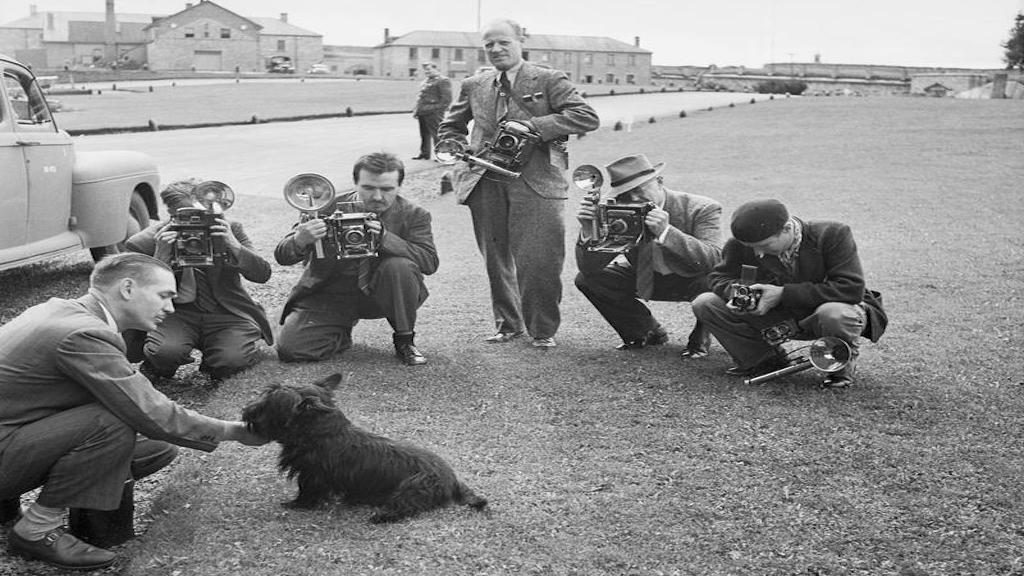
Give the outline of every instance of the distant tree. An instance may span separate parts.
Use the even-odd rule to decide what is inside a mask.
[[[1015,23],[1010,32],[1010,38],[1002,45],[1005,49],[1004,61],[1006,62],[1006,68],[1011,69],[1016,68],[1024,73],[1024,13],[1018,13],[1015,18]]]

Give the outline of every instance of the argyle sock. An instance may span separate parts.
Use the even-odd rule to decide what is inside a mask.
[[[64,508],[53,508],[42,506],[34,502],[23,510],[23,517],[14,525],[13,530],[20,536],[26,540],[33,541],[41,540],[45,534],[63,525]]]

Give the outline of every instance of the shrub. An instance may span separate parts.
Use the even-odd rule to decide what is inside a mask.
[[[774,80],[763,81],[757,84],[755,88],[758,93],[767,94],[785,94],[800,95],[806,90],[808,86],[806,82],[798,80]]]

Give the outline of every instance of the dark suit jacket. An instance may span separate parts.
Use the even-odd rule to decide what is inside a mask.
[[[442,115],[453,99],[451,80],[445,77],[440,76],[433,79],[425,79],[418,95],[417,101],[413,110],[414,116],[420,116],[434,114]]]
[[[563,72],[539,67],[525,61],[516,76],[509,106],[508,119],[530,120],[544,144],[536,148],[522,169],[522,177],[532,190],[545,198],[562,199],[567,198],[567,184],[563,175],[568,163],[565,141],[569,135],[588,132],[599,128],[599,119],[596,113],[585,101]],[[498,128],[497,107],[499,70],[489,70],[462,80],[459,97],[452,105],[439,128],[438,139],[456,139],[465,143],[468,135],[471,150],[478,151],[493,140]],[[459,203],[465,203],[485,170],[481,167],[462,164],[453,172],[453,184]],[[468,127],[471,120],[474,125],[470,136]]]
[[[818,306],[827,302],[841,302],[851,304],[865,303],[869,322],[863,334],[875,342],[881,337],[888,323],[880,293],[866,289],[860,260],[851,230],[847,225],[832,221],[801,221],[802,236],[795,274],[790,274],[775,257],[758,258],[752,249],[733,239],[727,242],[723,251],[723,260],[709,277],[712,291],[725,301],[730,297],[732,284],[738,281],[742,264],[758,267],[757,283],[774,284],[783,287],[782,300],[778,311],[790,314],[793,319],[798,321],[812,314]]]
[[[21,426],[69,409],[98,402],[133,429],[147,437],[210,452],[226,437],[227,429],[224,421],[207,417],[176,404],[154,388],[146,377],[137,372],[128,361],[123,338],[107,324],[105,315],[96,296],[89,294],[76,300],[52,299],[29,309],[0,328],[0,443]]]
[[[424,275],[431,275],[438,269],[439,261],[432,235],[431,216],[428,210],[399,195],[387,211],[377,215],[385,231],[378,249],[379,256],[403,257],[413,261]],[[280,319],[281,323],[300,300],[318,291],[334,280],[346,275],[353,275],[359,264],[359,259],[339,260],[334,257],[334,253],[328,244],[324,244],[325,259],[316,258],[313,245],[301,249],[294,241],[294,229],[282,239],[275,250],[275,258],[280,265],[290,265],[305,261],[306,267],[284,306]],[[353,191],[337,198],[320,212],[321,218],[333,214],[337,202],[358,201],[357,193]],[[423,285],[422,289],[425,298],[427,289]],[[370,262],[375,265],[376,258]]]
[[[241,223],[230,221],[230,225],[233,233],[242,245],[238,258],[227,263],[207,268],[206,278],[210,286],[212,294],[219,304],[233,315],[250,321],[259,326],[265,342],[269,345],[273,345],[273,335],[263,307],[254,301],[242,285],[241,278],[257,283],[266,283],[271,275],[270,263],[257,254]],[[161,222],[152,225],[132,236],[125,244],[129,250],[154,256],[156,249],[156,234],[167,222]],[[180,277],[180,269],[175,274]]]
[[[669,215],[669,227],[664,244],[655,243],[647,231],[647,241],[651,242],[652,249],[659,252],[666,267],[675,275],[691,278],[708,274],[721,258],[721,229],[720,222],[722,207],[718,202],[708,197],[665,189],[666,197],[663,208]],[[587,251],[583,243],[578,241],[576,251],[578,267],[586,274],[597,272],[612,259],[607,254]],[[625,255],[633,267],[637,269],[639,245]],[[637,270],[638,277],[643,271]]]

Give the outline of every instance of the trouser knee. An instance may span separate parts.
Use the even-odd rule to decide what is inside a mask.
[[[721,306],[723,301],[714,292],[704,292],[695,297],[691,302],[692,311],[695,317],[701,320],[707,319],[712,313],[712,311]]]

